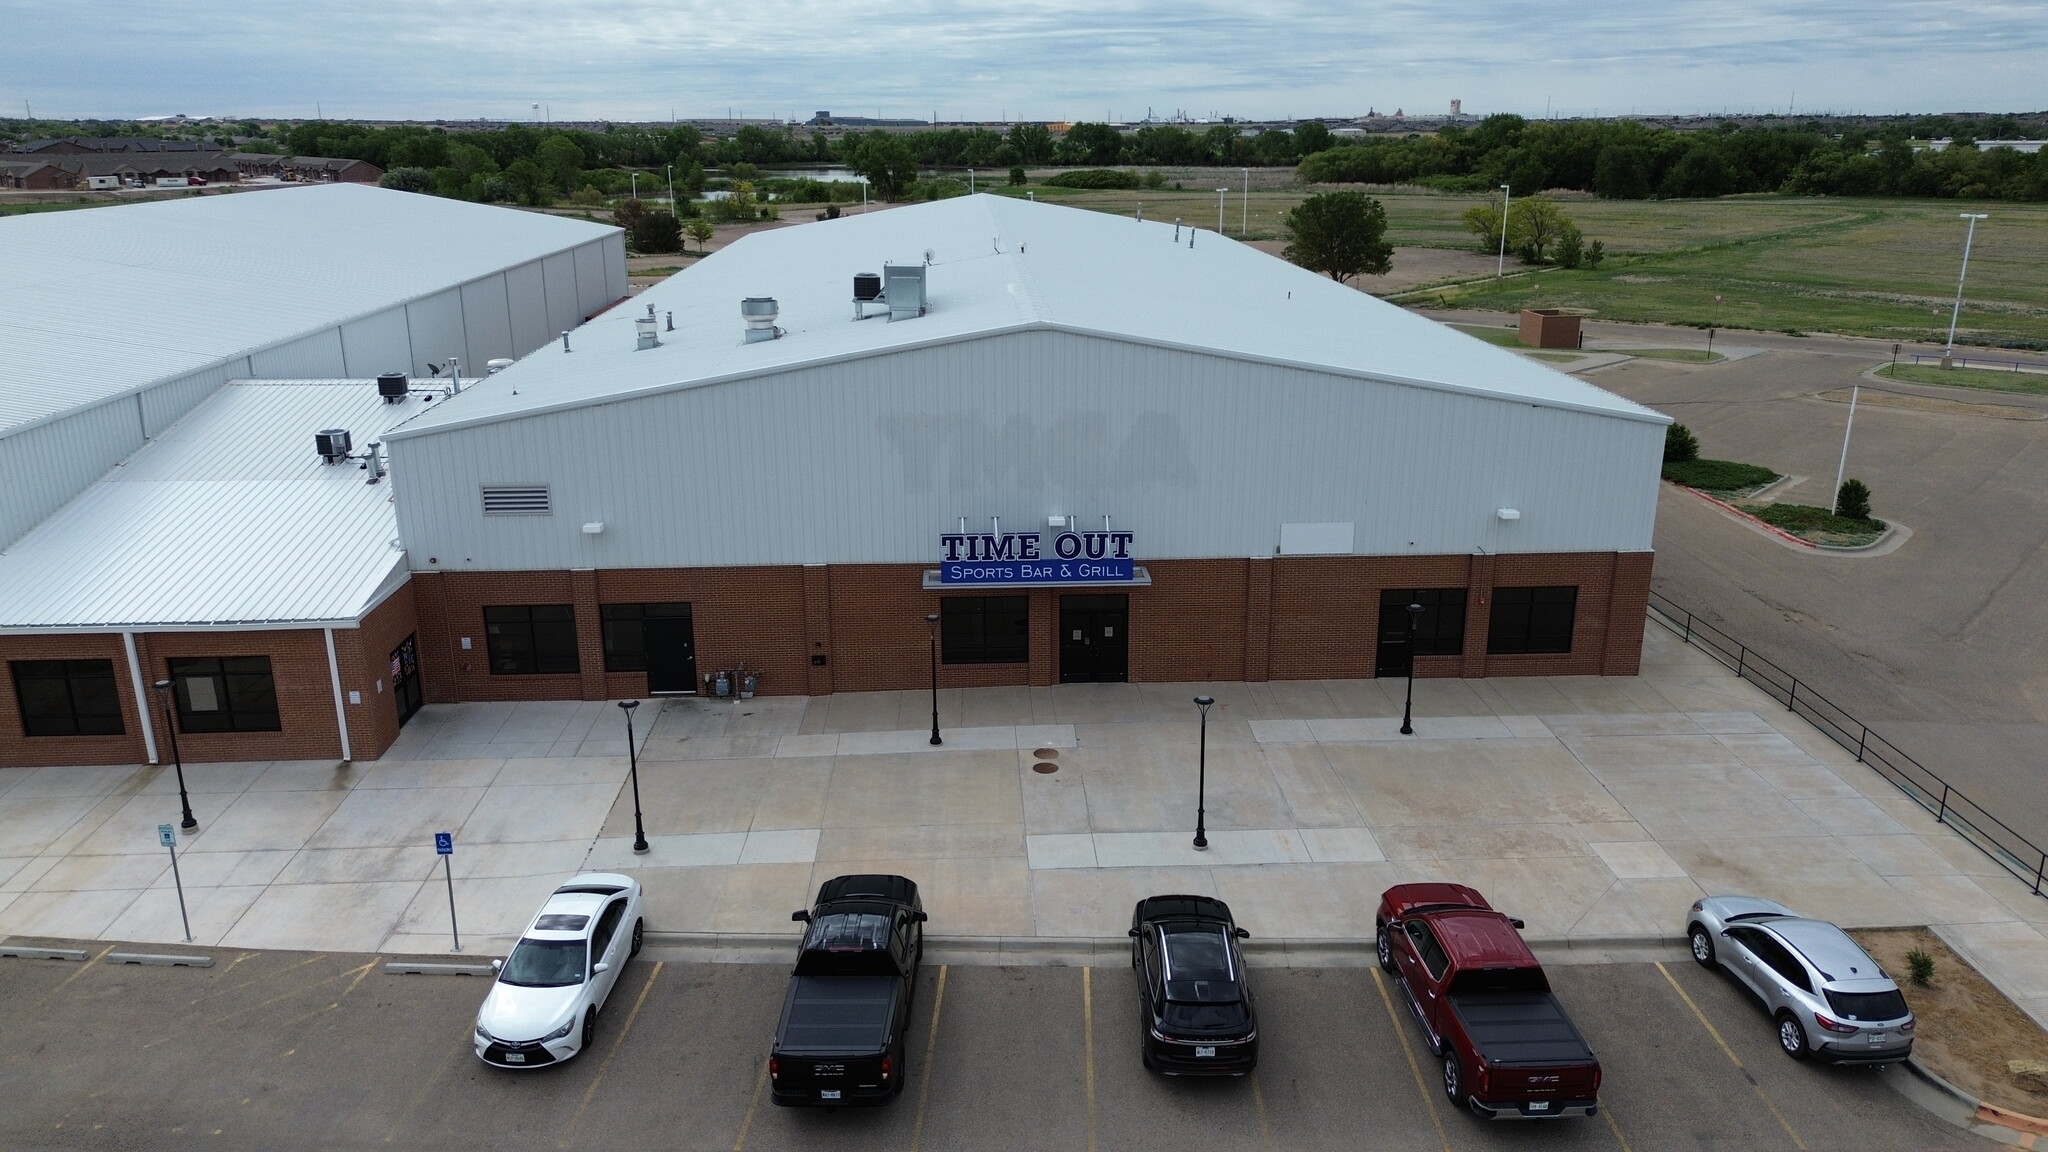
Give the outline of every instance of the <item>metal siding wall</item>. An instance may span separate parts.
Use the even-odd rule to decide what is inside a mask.
[[[1046,514],[1063,513],[1137,532],[1143,558],[1271,555],[1282,522],[1353,521],[1359,555],[1638,550],[1651,546],[1661,426],[1056,333],[1023,333],[488,425],[401,442],[400,523],[415,557],[440,556],[440,568],[494,569],[931,561],[961,515],[978,531],[1000,515],[1007,530],[1043,530]],[[480,483],[549,483],[554,516],[482,518],[476,493]],[[604,520],[603,535],[582,536],[581,523]],[[1497,508],[1519,508],[1521,521],[1499,522]]]
[[[133,396],[123,396],[0,439],[0,547],[13,542],[143,445],[137,401]]]
[[[251,377],[251,370],[248,358],[240,358],[219,366],[163,382],[139,393],[144,436],[154,438],[231,379]]]
[[[461,286],[461,292],[469,358],[464,361],[465,369],[481,376],[489,359],[515,356],[507,291],[503,276],[493,276]]]
[[[462,356],[465,366],[472,364],[466,346],[462,306],[459,289],[451,289],[406,305],[406,312],[410,335],[412,371],[415,376],[430,376],[429,364],[439,364],[445,368],[449,356]]]
[[[512,358],[521,357],[548,342],[559,329],[550,329],[546,294],[541,261],[535,261],[507,271],[504,276],[511,323]]]
[[[593,314],[619,296],[610,293],[602,247],[597,242],[580,246],[573,250],[577,288],[578,320]]]
[[[576,262],[573,253],[563,252],[548,256],[542,262],[550,338],[579,326],[582,317],[577,291]]]
[[[341,335],[346,367],[345,376],[365,378],[388,372],[411,372],[412,358],[406,311],[400,306],[343,325]]]
[[[628,291],[628,275],[623,235],[619,234],[598,242],[604,256],[607,299],[617,299],[626,295]]]
[[[253,353],[248,357],[251,377],[262,379],[329,379],[346,377],[347,373],[344,361],[339,328],[330,328],[276,347]]]

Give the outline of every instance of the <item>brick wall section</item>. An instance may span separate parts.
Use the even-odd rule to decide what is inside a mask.
[[[459,657],[466,658],[467,654],[458,652],[448,623],[444,574],[438,571],[414,572],[409,584],[416,605],[418,650],[423,697],[427,703],[445,703],[462,699],[455,691]]]
[[[188,657],[269,656],[281,722],[280,732],[178,733],[179,753],[187,762],[341,759],[341,748],[324,636],[318,628],[259,632],[196,632],[144,634],[136,637],[146,682],[168,677],[168,660]],[[160,756],[169,758],[168,744],[159,733]]]
[[[1245,571],[1245,597],[1244,680],[1253,682],[1270,680],[1272,628],[1273,561],[1269,558],[1248,559]]]
[[[1605,654],[1600,674],[1609,676],[1634,675],[1639,673],[1644,629],[1647,624],[1648,597],[1653,573],[1654,554],[1650,552],[1614,553],[1614,574],[1612,579]]]
[[[829,695],[834,692],[835,676],[831,662],[832,630],[830,569],[823,564],[805,565],[803,572],[804,588],[804,615],[809,665],[806,669],[807,692],[811,695]]]
[[[1615,570],[1614,553],[1586,553],[1582,554],[1500,555],[1495,558],[1493,587],[1578,585],[1578,593],[1572,651],[1565,654],[1488,655],[1485,667],[1486,676],[1601,675],[1607,649],[1609,613]],[[1640,621],[1634,628],[1640,642]]]
[[[1487,675],[1487,642],[1490,620],[1491,593],[1494,583],[1495,555],[1474,555],[1468,560],[1466,626],[1463,653],[1459,674],[1466,677],[1482,678]]]
[[[941,593],[921,588],[923,565],[834,566],[829,568],[833,679],[836,691],[863,691],[919,687],[930,682],[930,654],[926,614],[940,612]],[[940,687],[984,687],[1028,684],[1041,655],[1038,605],[1034,597],[1028,661],[1012,664],[938,665]]]
[[[790,567],[600,570],[597,574],[597,603],[692,603],[693,632],[699,676],[742,663],[761,674],[760,693],[804,695],[808,681],[803,568]],[[645,695],[645,675],[629,673],[634,695]]]
[[[587,700],[601,700],[607,698],[607,674],[605,670],[602,625],[595,569],[578,569],[570,572],[571,602],[574,608],[578,649],[580,698]]]
[[[1132,589],[1130,599],[1130,679],[1155,682],[1240,680],[1244,677],[1247,560],[1149,560],[1146,565],[1154,581],[1152,587]]]
[[[417,628],[419,608],[413,585],[408,582],[370,612],[359,629],[335,631],[337,658],[345,697],[351,690],[361,694],[362,704],[346,704],[352,754],[356,760],[375,760],[397,740],[399,724],[389,665],[391,653]]]
[[[0,742],[0,767],[137,763],[145,762],[145,747],[125,651],[119,634],[73,634],[65,635],[0,635]],[[26,737],[23,732],[18,698],[9,661],[52,659],[103,659],[111,661],[122,706],[123,734],[111,736]],[[143,670],[146,685],[152,682],[147,664]],[[161,715],[155,722],[161,742]]]

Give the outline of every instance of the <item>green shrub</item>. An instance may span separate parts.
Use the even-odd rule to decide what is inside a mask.
[[[1757,488],[1776,479],[1778,474],[1768,468],[1739,462],[1703,459],[1666,463],[1662,470],[1663,478],[1684,486],[1710,491],[1725,492]]]
[[[1027,183],[1028,177],[1025,169],[1021,166],[1014,166],[1009,169],[1008,183],[1013,186],[1021,186]]]
[[[1868,534],[1882,525],[1871,520],[1854,520],[1835,515],[1826,509],[1806,505],[1773,503],[1746,507],[1745,511],[1770,525],[1798,534],[1821,533],[1855,536]]]
[[[1604,243],[1596,238],[1588,243],[1583,258],[1584,266],[1590,269],[1597,268],[1605,257]]]
[[[1688,427],[1680,423],[1672,423],[1667,429],[1663,460],[1665,464],[1693,461],[1698,458],[1698,440]]]
[[[1142,176],[1142,186],[1147,189],[1155,189],[1162,188],[1166,182],[1164,176],[1156,170],[1149,170]]]
[[[657,209],[648,211],[639,216],[629,232],[632,245],[638,253],[673,253],[681,250],[681,226],[674,213]]]
[[[1909,951],[1906,956],[1910,982],[1916,986],[1925,987],[1929,985],[1935,968],[1935,962],[1932,956],[1924,950],[1916,948]]]
[[[1838,491],[1835,510],[1836,514],[1845,519],[1868,521],[1870,517],[1870,490],[1862,481],[1852,478],[1843,483]]]
[[[1130,190],[1140,188],[1140,177],[1135,171],[1100,168],[1091,168],[1062,172],[1046,179],[1042,182],[1049,186],[1083,189],[1107,189]]]

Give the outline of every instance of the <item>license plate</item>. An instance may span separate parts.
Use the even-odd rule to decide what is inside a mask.
[[[1195,1050],[1195,1056],[1199,1058],[1204,1057],[1215,1057],[1217,1050],[1215,1046],[1197,1046]]]
[[[842,1097],[842,1090],[821,1090],[819,1096],[821,1100],[840,1100]]]
[[[1880,1045],[1888,1042],[1890,1038],[1888,1034],[1880,1033],[1868,1034],[1867,1040],[1872,1045]]]
[[[1529,1111],[1534,1112],[1544,1112],[1549,1110],[1551,1106],[1551,1101],[1534,1101],[1529,1104]]]
[[[525,1053],[509,1052],[504,1055],[505,1061],[509,1063],[523,1063],[527,1060]]]

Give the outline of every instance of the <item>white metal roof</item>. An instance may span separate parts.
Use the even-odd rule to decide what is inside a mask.
[[[398,546],[390,476],[373,486],[354,462],[325,466],[314,449],[315,431],[347,427],[359,453],[395,421],[420,410],[419,402],[386,407],[372,381],[237,381],[225,387],[0,554],[0,631],[351,623],[405,579],[405,556]]]
[[[320,184],[0,218],[0,251],[5,253],[4,287],[0,287],[0,433],[400,304],[615,232],[609,226],[354,184]]]
[[[983,194],[754,234],[708,257],[578,330],[568,352],[546,347],[393,435],[397,438],[916,346],[1035,328],[1061,329],[1655,423],[1669,422],[1662,414],[1214,233]],[[852,319],[852,277],[888,265],[926,262],[930,311],[916,320]],[[776,298],[784,337],[745,345],[739,301],[756,295]],[[650,304],[676,322],[659,348],[636,352],[633,320]]]

